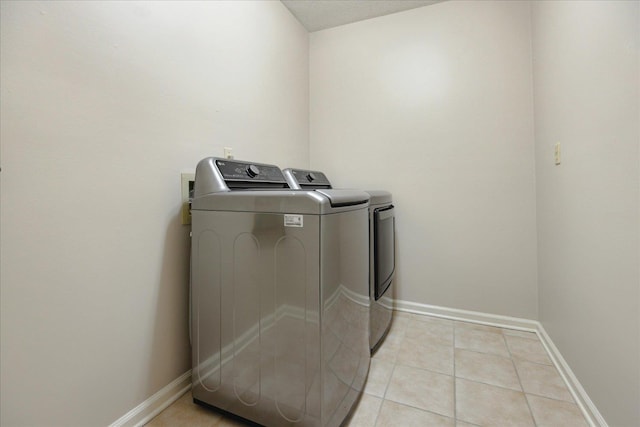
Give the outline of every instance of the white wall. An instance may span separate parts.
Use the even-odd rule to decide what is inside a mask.
[[[640,76],[639,59],[640,37],[640,11],[638,2],[590,1],[533,2],[533,47],[536,153],[540,320],[610,426],[640,426],[640,341],[639,212]],[[554,166],[553,145],[561,142],[562,165]]]
[[[192,170],[202,157],[222,154],[222,146],[233,147],[237,158],[308,166],[308,35],[280,2],[5,2],[1,2],[1,196],[1,425],[6,426],[33,425],[108,425],[191,367],[187,328],[188,260],[188,228],[180,224],[180,171]]]
[[[0,207],[1,425],[107,425],[190,368],[187,332],[188,228],[179,224],[180,171],[192,170],[201,157],[221,154],[223,146],[233,146],[236,157],[324,170],[337,186],[391,189],[398,209],[398,299],[528,318],[540,319],[610,425],[638,425],[640,392],[640,209],[639,7],[637,2],[534,2],[532,15],[529,2],[448,2],[311,34],[310,48],[307,34],[279,2],[4,2],[0,3],[1,203]],[[564,164],[554,167],[551,147],[561,141]]]
[[[396,298],[421,303],[537,319],[537,292],[534,161],[530,32],[530,8],[528,2],[455,1],[438,4],[318,32],[310,35],[310,153],[312,167],[326,172],[336,186],[386,189],[392,191],[397,209],[398,261]]]

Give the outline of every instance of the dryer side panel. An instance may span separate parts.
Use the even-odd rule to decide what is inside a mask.
[[[363,389],[369,367],[369,319],[370,315],[369,276],[368,210],[366,207],[361,209],[330,215],[321,215],[321,285],[322,317],[321,328],[322,340],[323,404],[322,411],[323,425],[338,426],[349,412]]]

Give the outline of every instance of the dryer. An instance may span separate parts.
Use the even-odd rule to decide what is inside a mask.
[[[192,390],[194,402],[228,412],[266,426],[340,426],[362,391],[369,370],[369,319],[370,301],[368,291],[368,193],[347,190],[292,191],[278,166],[210,157],[197,164],[192,212],[192,265],[191,298]]]
[[[370,196],[369,219],[369,276],[370,286],[369,293],[371,302],[370,319],[370,349],[372,354],[379,347],[391,326],[393,310],[393,282],[395,271],[395,214],[391,193],[387,191],[377,190],[366,191]],[[282,171],[290,187],[295,189],[324,191],[333,188],[325,174],[321,171],[287,168]]]

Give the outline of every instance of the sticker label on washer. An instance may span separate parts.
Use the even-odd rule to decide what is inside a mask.
[[[285,214],[284,217],[284,226],[287,227],[303,227],[303,215],[289,214]]]

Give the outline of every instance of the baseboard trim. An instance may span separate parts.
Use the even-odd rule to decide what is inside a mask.
[[[532,332],[536,333],[571,393],[576,403],[581,410],[591,427],[609,427],[602,416],[553,342],[540,322],[533,320],[451,308],[430,305],[400,300],[394,300],[394,309],[401,312],[427,315],[447,319]]]
[[[477,323],[491,326],[502,327],[532,332],[536,332],[541,323],[532,320],[472,311],[444,307],[424,304],[408,301],[394,300],[394,309],[398,311],[419,314],[424,314],[432,316],[454,320]]]
[[[191,369],[177,378],[147,399],[127,413],[110,425],[110,427],[138,427],[144,425],[179,398],[191,388]]]
[[[538,335],[543,345],[549,353],[554,364],[565,382],[568,386],[573,397],[592,427],[608,427],[608,424],[599,411],[582,386],[564,358],[551,339],[542,325],[540,325]]]

